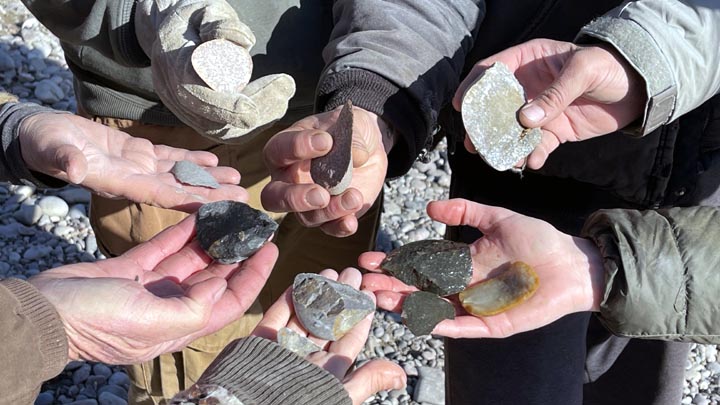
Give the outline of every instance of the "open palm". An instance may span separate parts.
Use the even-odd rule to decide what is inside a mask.
[[[461,306],[456,305],[456,319],[443,321],[435,328],[434,333],[455,338],[488,337],[500,338],[541,327],[569,313],[592,310],[593,304],[592,282],[587,262],[587,251],[594,248],[589,241],[563,234],[546,222],[524,216],[502,208],[486,206],[459,199],[431,203],[428,207],[428,214],[434,219],[452,226],[465,225],[477,228],[485,235],[470,246],[473,260],[473,284],[494,276],[515,261],[524,261],[534,269],[539,278],[539,286],[534,295],[525,302],[498,315],[483,317],[470,316]],[[363,288],[376,292],[379,307],[394,311],[400,311],[405,297],[415,289],[405,285],[398,280],[382,274],[366,274],[363,280]],[[360,257],[360,266],[376,271],[384,255],[380,253],[367,253]]]
[[[49,113],[36,115],[24,120],[20,130],[20,139],[25,163],[32,169],[87,188],[100,195],[109,198],[123,198],[160,207],[193,211],[202,202],[230,199],[235,200],[246,200],[247,192],[237,185],[241,177],[236,170],[228,167],[217,167],[217,157],[209,152],[188,150],[153,144],[145,139],[135,138],[125,133],[74,115]],[[188,186],[179,183],[169,171],[177,161],[188,160],[204,167],[222,186],[217,189]]]
[[[65,327],[72,357],[115,364],[131,364],[151,359],[162,353],[178,350],[197,338],[214,332],[241,317],[252,304],[267,280],[277,257],[277,248],[270,242],[248,260],[236,265],[223,265],[212,262],[193,238],[195,217],[191,216],[119,257],[96,262],[69,265],[43,272],[29,280],[56,307]]]

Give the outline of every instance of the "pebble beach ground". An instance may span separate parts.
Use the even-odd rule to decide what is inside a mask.
[[[27,278],[41,271],[66,264],[104,259],[100,253],[87,216],[89,193],[73,187],[57,190],[39,190],[26,186],[14,186],[0,183],[0,278],[11,277]],[[67,69],[57,40],[42,27],[17,0],[0,1],[0,90],[12,92],[23,99],[63,110],[74,111],[76,107],[72,91],[72,76]],[[409,376],[408,389],[380,393],[366,403],[387,405],[408,404],[444,404],[443,341],[426,336],[416,338],[400,323],[398,315],[377,311],[366,347],[358,359],[358,364],[373,358],[387,358],[400,364]],[[385,205],[377,248],[386,251],[415,240],[442,238],[444,225],[430,221],[424,211],[427,201],[446,197],[450,179],[446,148],[442,146],[433,152],[429,163],[417,163],[407,175],[385,185]],[[119,405],[126,404],[129,379],[120,367],[79,362],[69,364],[61,375],[44,385],[35,404]],[[720,404],[720,366],[715,345],[694,345],[686,366],[686,380],[683,404]]]

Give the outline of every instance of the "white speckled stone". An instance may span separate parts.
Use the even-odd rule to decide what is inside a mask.
[[[246,49],[232,42],[222,39],[217,39],[200,44],[193,52],[191,59],[193,67],[200,78],[211,88],[217,91],[231,93],[240,91],[249,83],[253,67],[252,58]]]

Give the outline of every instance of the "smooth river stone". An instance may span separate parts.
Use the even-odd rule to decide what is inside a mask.
[[[304,357],[312,353],[323,350],[318,345],[306,337],[289,328],[284,327],[277,331],[277,341],[279,345],[295,353],[300,357]]]
[[[464,95],[462,103],[462,117],[466,131],[478,153],[490,166],[499,171],[512,170],[517,163],[528,156],[541,141],[542,132],[539,128],[529,129],[523,128],[518,121],[517,114],[519,110],[526,102],[524,89],[506,65],[500,62],[496,62],[483,73],[469,88]]]
[[[381,268],[406,284],[414,286],[423,291],[431,292],[444,297],[464,290],[468,285],[472,276],[472,260],[468,244],[444,240],[425,240],[410,243],[390,252],[381,264]]]
[[[336,123],[327,130],[333,139],[333,145],[330,151],[325,155],[311,160],[311,177],[315,183],[327,189],[331,195],[338,195],[345,191],[350,184],[352,177],[352,146],[353,124],[353,113],[351,101],[347,101],[342,109]]]
[[[426,335],[430,334],[438,323],[446,319],[455,319],[455,309],[451,303],[441,298],[435,294],[422,291],[418,291],[411,294],[404,300],[402,310],[402,319],[405,325],[417,336]]]
[[[369,314],[375,311],[375,305],[371,298],[364,293],[344,284],[337,282],[316,274],[306,273],[300,273],[294,280],[292,297],[296,315],[304,327],[314,336],[333,341],[339,340],[351,329]]]
[[[514,262],[508,269],[498,276],[484,281],[467,289],[459,294],[459,298],[466,311],[475,316],[492,316],[505,311],[529,299],[535,292],[539,285],[539,278],[533,269],[524,262]]]
[[[203,168],[190,161],[177,161],[171,170],[171,172],[179,182],[193,186],[199,186],[217,189],[220,186],[216,179]]]
[[[197,237],[202,247],[209,256],[221,263],[226,264],[236,263],[246,259],[256,252],[265,244],[278,228],[278,224],[265,214],[243,203],[234,201],[221,201],[205,204],[200,207],[196,221],[197,229]]]
[[[216,39],[198,45],[192,54],[191,59],[192,66],[199,77],[212,89],[220,92],[231,93],[242,91],[249,82],[252,74],[253,66],[252,57],[246,49],[239,45],[223,39]]]

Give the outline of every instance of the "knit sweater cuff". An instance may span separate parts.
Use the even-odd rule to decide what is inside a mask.
[[[8,102],[0,106],[0,147],[0,179],[17,184],[33,184],[43,188],[52,187],[63,187],[65,183],[50,176],[37,172],[30,171],[25,164],[21,151],[19,137],[19,130],[22,123],[26,118],[42,113],[65,113],[31,103]]]
[[[63,324],[59,315],[55,309],[37,289],[28,282],[15,278],[0,280],[0,287],[4,287],[14,295],[19,304],[19,315],[26,317],[32,324],[37,331],[39,338],[39,345],[38,350],[41,354],[43,359],[43,366],[41,380],[44,381],[52,378],[59,374],[67,363],[68,357],[68,343]]]
[[[324,75],[318,87],[316,101],[316,110],[322,112],[329,111],[343,105],[347,100],[351,100],[353,105],[374,113],[381,117],[397,134],[394,147],[389,155],[388,177],[395,177],[400,176],[407,172],[420,152],[425,146],[430,136],[429,119],[406,92],[381,76],[363,69],[347,69],[340,72]]]
[[[352,401],[340,382],[331,374],[271,341],[253,336],[234,340],[222,351],[206,370],[195,385],[185,392],[175,397],[172,403],[193,403],[187,399],[202,393],[206,395],[213,390],[217,393],[225,391],[236,398],[226,398],[220,403],[231,403],[273,405],[351,405]]]

